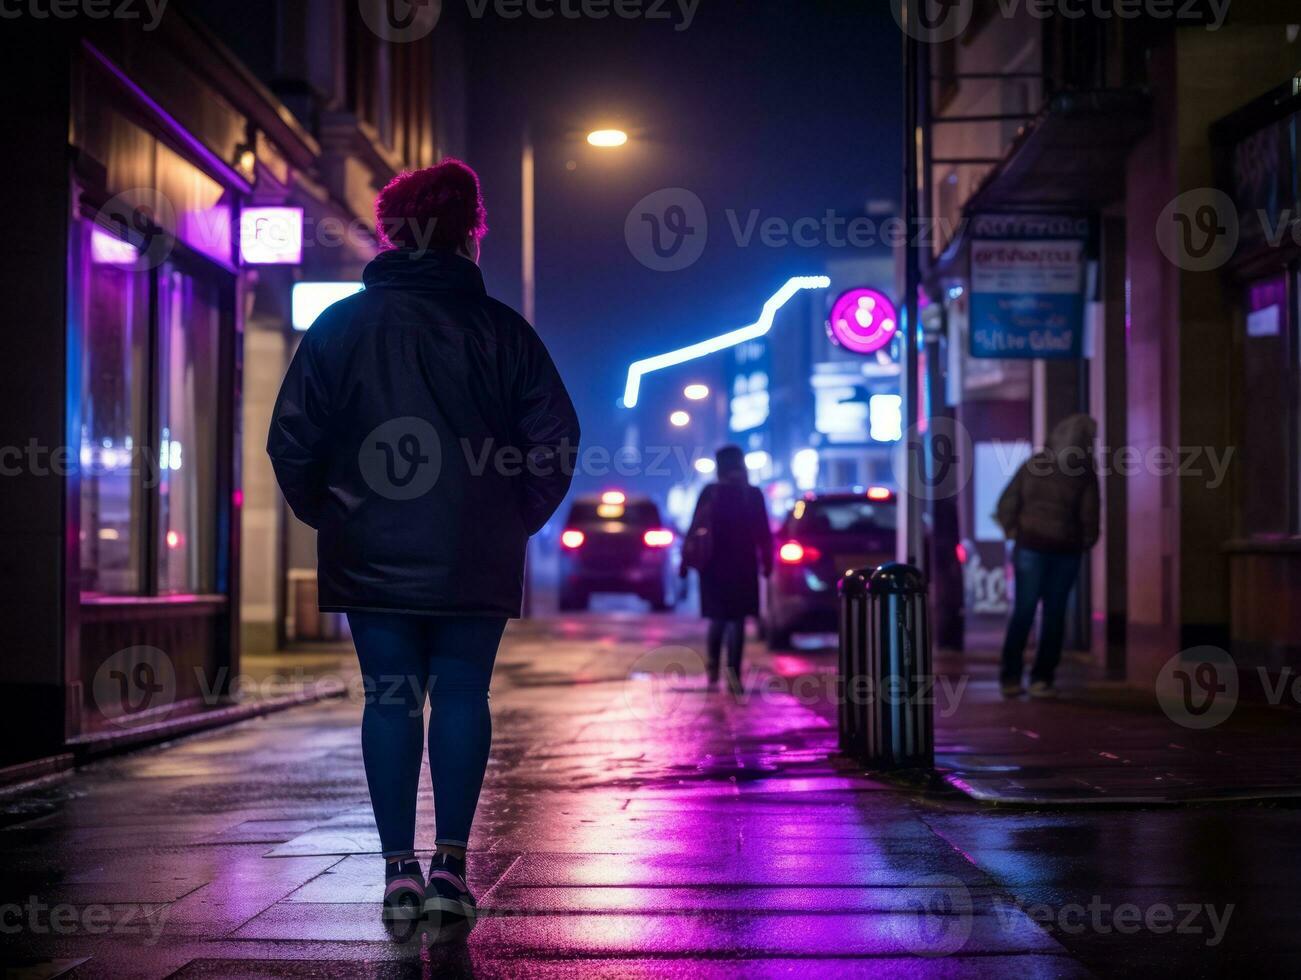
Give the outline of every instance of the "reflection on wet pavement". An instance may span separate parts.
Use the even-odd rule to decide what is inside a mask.
[[[475,828],[469,875],[483,912],[472,934],[393,943],[379,919],[380,868],[360,758],[355,700],[321,703],[108,762],[5,800],[4,881],[7,962],[43,964],[41,975],[88,957],[76,971],[85,976],[285,976],[447,974],[486,976],[763,976],[803,974],[1070,977],[1101,973],[1276,964],[1292,950],[1294,913],[1279,899],[1298,867],[1292,810],[1259,808],[1010,813],[981,808],[955,793],[924,798],[871,778],[834,757],[835,734],[823,706],[764,679],[826,670],[817,653],[778,662],[756,651],[750,691],[740,700],[702,690],[698,624],[670,616],[600,615],[512,626],[494,685],[495,748]],[[1167,929],[1162,908],[1198,905],[1200,933]],[[432,804],[422,788],[420,849],[431,849]],[[1130,931],[1123,903],[1136,903],[1140,928]]]

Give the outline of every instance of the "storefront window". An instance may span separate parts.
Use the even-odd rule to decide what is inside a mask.
[[[221,338],[228,323],[227,274],[191,254],[175,252],[161,265],[151,265],[138,249],[106,227],[86,219],[77,223],[75,327],[80,331],[80,377],[73,382],[80,390],[80,562],[82,596],[167,595],[216,592],[220,470]]]
[[[1288,474],[1291,467],[1291,376],[1287,354],[1290,320],[1285,278],[1280,276],[1254,282],[1247,288],[1246,334],[1244,341],[1245,390],[1250,393],[1250,409],[1243,414],[1243,472]],[[1256,479],[1244,481],[1242,488],[1244,529],[1248,534],[1276,536],[1288,533],[1290,520],[1288,479]]]
[[[213,588],[215,538],[218,380],[221,307],[217,289],[168,265],[161,270],[159,302],[159,387],[160,393],[158,587],[159,593],[206,592]]]
[[[146,420],[150,299],[148,272],[135,269],[136,249],[98,226],[82,225],[81,270],[84,277],[84,314],[81,325],[82,375],[81,379],[80,498],[80,545],[82,588],[89,593],[130,594],[142,588],[141,540],[146,502],[140,474]]]

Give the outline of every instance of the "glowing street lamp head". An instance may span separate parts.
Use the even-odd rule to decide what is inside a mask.
[[[710,389],[707,385],[699,383],[694,383],[686,386],[683,390],[683,396],[689,400],[699,401],[708,397],[710,393]]]
[[[690,416],[686,411],[680,410],[676,410],[669,415],[669,420],[672,425],[679,428],[687,426],[690,422]]]
[[[587,142],[594,147],[607,148],[613,148],[625,145],[628,141],[628,136],[626,132],[616,129],[603,129],[590,132],[587,137]]]

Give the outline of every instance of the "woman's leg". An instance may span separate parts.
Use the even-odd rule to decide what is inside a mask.
[[[1020,684],[1022,680],[1024,650],[1032,626],[1042,587],[1043,575],[1043,555],[1030,549],[1017,548],[1014,553],[1015,591],[1014,604],[1009,620],[1002,653],[1001,682],[1005,684]]]
[[[745,632],[745,618],[727,621],[728,682],[734,686],[738,686],[740,682]]]
[[[489,684],[506,619],[494,617],[442,617],[431,620],[432,643],[427,654],[431,711],[429,730],[429,756],[436,817],[436,843],[441,851],[462,855],[467,844],[488,760],[492,730],[488,698]]]
[[[723,640],[727,621],[717,619],[709,619],[707,635],[707,675],[710,685],[716,684],[719,675]]]
[[[423,707],[427,685],[426,616],[356,612],[347,615],[361,667],[366,694],[362,726],[363,757],[372,805],[384,855],[390,858],[413,854],[416,808],[420,766],[424,748]]]
[[[1051,555],[1044,575],[1043,596],[1043,611],[1040,629],[1040,638],[1030,679],[1053,685],[1056,670],[1061,658],[1068,599],[1079,572],[1080,556],[1073,554]]]

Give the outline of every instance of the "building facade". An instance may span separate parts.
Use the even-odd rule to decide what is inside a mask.
[[[925,417],[967,440],[964,479],[930,500],[931,562],[941,574],[956,554],[963,564],[961,606],[969,648],[993,643],[1008,608],[1004,542],[990,515],[997,494],[1023,458],[1065,414],[1086,410],[1099,421],[1099,465],[1104,505],[1102,540],[1087,559],[1077,592],[1072,640],[1097,670],[1148,687],[1174,655],[1210,645],[1230,653],[1244,679],[1298,663],[1297,621],[1279,612],[1297,577],[1295,250],[1288,235],[1277,248],[1246,217],[1262,209],[1269,228],[1286,227],[1298,171],[1289,149],[1296,108],[1291,96],[1301,61],[1296,29],[1282,19],[1233,9],[1224,21],[1195,4],[1177,19],[1008,15],[996,4],[976,3],[964,31],[951,40],[919,46],[922,155],[917,180],[923,212],[945,230],[926,252],[922,285],[937,310],[926,330]]]
[[[370,30],[357,3],[172,4],[156,22],[78,17],[6,20],[4,73],[14,135],[23,143],[3,193],[22,230],[8,237],[3,275],[14,304],[0,346],[12,380],[3,393],[4,487],[0,704],[7,735],[2,763],[66,752],[81,753],[166,731],[222,704],[240,667],[241,634],[254,649],[273,649],[281,632],[291,551],[311,549],[291,531],[262,450],[272,399],[292,349],[291,300],[297,281],[355,279],[376,248],[371,211],[375,190],[402,167],[432,164],[441,148],[433,38],[402,45]]]

